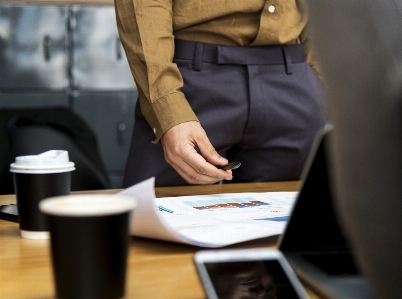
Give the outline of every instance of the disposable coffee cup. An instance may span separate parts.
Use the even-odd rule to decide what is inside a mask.
[[[49,224],[52,262],[56,293],[56,297],[60,299],[108,299],[123,298],[125,294],[126,273],[129,238],[129,226],[132,212],[136,205],[135,199],[118,196],[87,194],[89,195],[76,195],[56,197],[43,200],[40,204],[41,211],[47,215]]]
[[[48,239],[49,235],[46,217],[39,209],[39,202],[45,198],[70,194],[71,184],[71,173],[74,169],[74,163],[69,161],[68,152],[63,150],[51,150],[38,155],[20,156],[15,158],[15,163],[11,164],[10,171],[13,173],[14,185],[16,196],[20,231],[23,238],[34,239]]]

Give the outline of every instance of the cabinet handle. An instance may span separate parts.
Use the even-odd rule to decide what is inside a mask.
[[[50,52],[50,47],[52,43],[52,39],[47,35],[46,34],[43,40],[44,57],[45,61],[49,61],[51,57]]]
[[[124,140],[124,133],[126,129],[126,124],[124,122],[120,122],[118,123],[117,124],[117,143],[120,145],[124,145],[125,141]]]
[[[116,40],[116,54],[117,60],[121,60],[122,58],[122,47],[119,37],[117,37]]]

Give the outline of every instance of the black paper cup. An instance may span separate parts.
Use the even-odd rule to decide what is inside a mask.
[[[56,197],[43,200],[40,204],[40,209],[47,216],[50,232],[50,239],[53,271],[57,298],[64,299],[106,299],[123,298],[125,294],[126,273],[129,238],[129,227],[132,212],[136,205],[135,200],[120,196],[98,195],[91,195],[76,195]]]
[[[74,163],[69,161],[68,152],[59,150],[52,150],[39,155],[23,156],[17,157],[15,163],[11,164],[11,171],[13,175],[17,204],[20,231],[23,238],[34,239],[45,239],[49,238],[48,226],[46,218],[39,209],[39,202],[45,198],[70,194],[71,184],[71,173],[74,169]]]

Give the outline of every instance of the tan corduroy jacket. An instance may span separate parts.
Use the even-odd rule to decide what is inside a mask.
[[[116,15],[119,34],[127,56],[134,79],[138,88],[141,110],[146,119],[155,132],[155,138],[154,142],[158,142],[164,133],[172,127],[180,123],[197,119],[181,90],[183,81],[176,64],[172,62],[174,51],[174,38],[233,46],[249,46],[305,43],[310,50],[306,27],[307,19],[302,0],[148,0],[115,0]],[[307,50],[307,61],[316,69],[311,51]]]

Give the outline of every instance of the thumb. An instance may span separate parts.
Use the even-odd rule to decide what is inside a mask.
[[[210,142],[208,138],[206,137],[198,142],[197,145],[199,149],[202,156],[210,163],[214,165],[223,165],[229,162],[228,161],[228,160],[223,157],[218,153]]]

